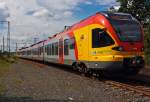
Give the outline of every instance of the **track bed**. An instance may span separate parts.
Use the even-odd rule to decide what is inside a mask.
[[[50,102],[102,102],[133,102],[131,101],[140,102],[148,102],[150,101],[150,97],[144,95],[139,93],[134,92],[134,91],[108,84],[107,79],[99,80],[97,78],[93,77],[87,77],[83,76],[79,73],[72,70],[71,67],[57,66],[50,64],[48,65],[35,62],[31,61],[25,60],[20,59],[17,63],[13,64],[9,73],[3,77],[2,83],[6,86],[6,92],[1,96],[0,100],[8,102],[21,102],[25,101],[27,102],[40,101],[45,102],[43,101]],[[148,84],[147,87],[149,87]]]

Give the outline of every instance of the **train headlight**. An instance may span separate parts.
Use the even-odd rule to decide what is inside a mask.
[[[141,51],[144,51],[144,47],[143,48],[142,46]]]
[[[95,67],[99,66],[97,65],[99,64],[95,63]]]
[[[112,50],[120,51],[124,51],[123,47],[121,46],[116,46],[118,47],[113,47]]]

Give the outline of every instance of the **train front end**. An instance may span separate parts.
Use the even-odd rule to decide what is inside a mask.
[[[97,13],[96,21],[99,22],[102,27],[98,27],[92,30],[92,49],[89,51],[91,52],[89,58],[90,56],[91,63],[88,65],[92,68],[99,69],[99,68],[105,71],[110,72],[117,72],[117,73],[133,75],[138,73],[140,70],[140,69],[144,67],[144,37],[143,30],[139,22],[133,17],[129,14],[123,13],[116,13],[102,12],[98,14]]]

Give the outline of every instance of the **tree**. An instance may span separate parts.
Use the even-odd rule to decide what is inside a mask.
[[[146,61],[149,65],[150,63],[150,25],[149,25],[146,30],[145,33],[145,47]]]
[[[145,24],[150,23],[150,0],[118,0],[116,1],[120,2],[121,7],[120,7],[119,11],[121,12],[130,13],[131,14],[141,22],[143,22]]]

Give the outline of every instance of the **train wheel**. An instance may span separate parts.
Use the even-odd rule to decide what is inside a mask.
[[[77,65],[77,68],[80,73],[84,73],[84,66],[85,68],[84,64],[80,63],[75,64]]]
[[[88,77],[92,76],[92,72],[93,71],[89,70],[85,73],[84,73],[86,77]]]
[[[82,67],[83,71],[83,72],[86,77],[90,77],[92,74],[91,70],[86,67],[86,65],[83,65],[83,69]]]
[[[73,70],[76,71],[78,70],[77,63],[74,63],[72,66]]]
[[[99,80],[105,79],[104,78],[104,73],[102,71],[98,71],[98,72],[97,76]]]
[[[86,65],[82,63],[83,64],[78,65],[81,66],[79,68],[79,72],[83,73],[81,74],[87,77],[90,77],[92,73],[91,72],[86,66]]]
[[[76,63],[73,67],[73,69],[75,69],[79,71],[81,75],[88,77],[90,77],[92,73],[91,72],[86,66],[84,63]]]

